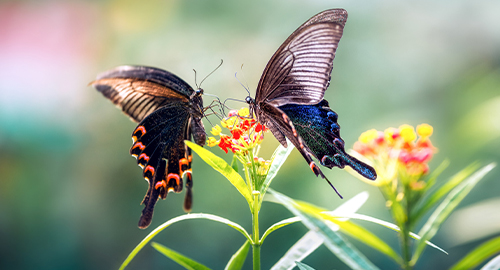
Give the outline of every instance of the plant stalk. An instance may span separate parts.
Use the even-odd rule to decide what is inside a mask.
[[[253,242],[252,246],[253,262],[253,269],[255,270],[259,270],[261,269],[260,264],[260,246],[261,248],[259,229],[259,223],[258,216],[260,208],[260,192],[256,191],[255,190],[253,194],[254,196],[253,206],[252,213],[252,230]]]

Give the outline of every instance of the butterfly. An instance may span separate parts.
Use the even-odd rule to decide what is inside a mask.
[[[342,197],[316,164],[312,158],[319,160],[320,164],[328,168],[349,166],[363,176],[372,180],[376,179],[376,172],[372,167],[347,154],[344,149],[344,142],[340,136],[340,127],[337,122],[338,115],[330,109],[327,101],[322,98],[330,82],[333,62],[338,44],[342,36],[345,23],[347,19],[347,12],[343,9],[331,9],[322,12],[312,17],[291,34],[273,55],[264,70],[257,87],[255,99],[248,96],[245,101],[249,104],[251,115],[255,114],[258,121],[268,127],[279,142],[286,147],[288,138],[303,156],[316,176],[320,176],[328,182],[341,198]]]
[[[151,223],[156,202],[160,198],[165,199],[168,192],[178,193],[182,191],[184,178],[185,180],[186,192],[184,204],[184,210],[189,212],[192,207],[192,188],[193,184],[191,167],[192,159],[191,150],[185,145],[184,140],[192,140],[202,147],[205,143],[206,137],[202,120],[203,114],[202,88],[195,90],[183,80],[170,72],[156,68],[144,66],[120,66],[99,75],[96,80],[90,83],[93,86],[134,121],[139,123],[132,133],[133,144],[129,153],[136,158],[138,165],[143,169],[143,176],[149,184],[147,192],[141,204],[145,205],[138,224],[139,228],[147,228]]]

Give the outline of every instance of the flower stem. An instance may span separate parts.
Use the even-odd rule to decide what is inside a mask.
[[[259,226],[258,216],[260,208],[260,192],[256,191],[253,192],[254,197],[252,213],[252,229],[253,243],[252,247],[253,259],[253,269],[255,270],[259,270],[261,269],[260,264],[260,249],[261,245],[260,241]]]

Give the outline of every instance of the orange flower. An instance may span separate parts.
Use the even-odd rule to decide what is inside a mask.
[[[381,177],[375,181],[374,185],[379,185],[387,183],[396,177],[398,167],[403,169],[403,172],[411,176],[419,176],[427,173],[429,169],[427,164],[431,159],[436,151],[429,138],[432,134],[432,126],[425,124],[417,126],[417,133],[411,125],[403,125],[398,128],[388,128],[383,132],[372,129],[361,134],[358,141],[354,144],[353,149],[360,154],[372,162],[377,172]]]
[[[226,135],[222,133],[220,128],[218,125],[212,128],[212,134],[216,136],[220,136],[219,147],[227,153],[229,149],[234,153],[240,153],[245,154],[246,150],[252,149],[262,142],[263,138],[263,132],[268,130],[265,126],[259,123],[254,119],[249,117],[249,112],[247,107],[239,110],[232,110],[228,113],[228,117],[224,118],[221,122],[222,127],[229,129],[231,136]],[[216,139],[212,137],[207,145],[212,146],[218,145],[212,141]]]

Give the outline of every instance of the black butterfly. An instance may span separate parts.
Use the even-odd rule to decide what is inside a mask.
[[[330,109],[327,101],[323,99],[324,94],[330,83],[332,66],[338,44],[342,36],[345,23],[347,19],[347,12],[343,9],[332,9],[321,12],[310,19],[293,32],[274,54],[265,69],[257,87],[255,100],[248,96],[246,100],[250,107],[251,115],[255,113],[257,120],[267,126],[280,143],[286,148],[287,144],[285,137],[289,139],[300,152],[305,159],[316,176],[320,175],[335,189],[312,159],[313,157],[319,160],[320,164],[329,168],[349,166],[368,179],[376,180],[376,173],[373,168],[349,155],[344,151],[344,143],[339,134],[340,127],[337,123],[337,114]]]
[[[185,145],[184,141],[193,138],[197,144],[203,146],[206,140],[205,132],[201,120],[203,113],[202,89],[194,90],[184,81],[172,73],[157,68],[141,66],[121,66],[98,75],[96,80],[90,84],[110,100],[134,121],[139,123],[132,135],[133,145],[130,150],[130,154],[137,158],[137,163],[143,170],[143,175],[150,185],[142,203],[145,205],[138,226],[146,229],[151,223],[155,204],[159,198],[165,199],[168,192],[181,192],[183,187],[183,178],[186,179],[186,194],[184,204],[185,211],[190,211],[192,204],[192,188],[193,184],[191,166],[192,159],[191,150]]]

